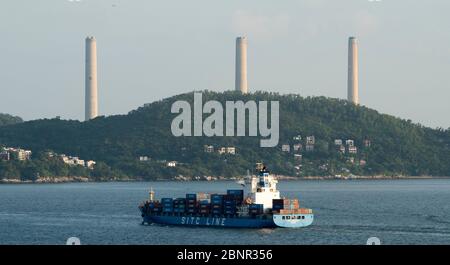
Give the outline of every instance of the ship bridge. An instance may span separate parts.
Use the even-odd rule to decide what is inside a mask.
[[[264,210],[272,209],[272,199],[280,199],[280,193],[277,189],[277,185],[278,181],[271,175],[269,171],[264,169],[259,172],[259,175],[252,178],[252,192],[251,196],[254,203],[257,204],[263,204]]]

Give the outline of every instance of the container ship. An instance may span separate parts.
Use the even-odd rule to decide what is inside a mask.
[[[259,170],[257,175],[251,178],[251,192],[244,198],[244,190],[238,189],[227,190],[226,194],[217,194],[199,193],[187,194],[182,198],[162,198],[158,200],[153,199],[155,194],[153,190],[150,191],[150,198],[139,206],[143,220],[141,224],[150,224],[154,223],[168,225],[201,226],[238,228],[273,228],[277,227],[296,228],[310,226],[313,222],[314,216],[312,210],[307,208],[300,208],[298,199],[292,199],[280,198],[280,193],[277,189],[277,179],[264,167]]]

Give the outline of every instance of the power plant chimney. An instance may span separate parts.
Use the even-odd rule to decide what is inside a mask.
[[[85,77],[85,119],[86,121],[94,118],[98,116],[98,105],[97,82],[97,54],[96,41],[94,37],[87,37],[86,40]]]
[[[354,37],[350,37],[349,39],[348,56],[348,101],[349,101],[355,104],[359,104],[359,99],[358,76],[358,42],[356,38]]]
[[[238,37],[236,40],[236,65],[235,84],[235,88],[237,91],[241,91],[242,95],[248,93],[247,80],[247,37]]]

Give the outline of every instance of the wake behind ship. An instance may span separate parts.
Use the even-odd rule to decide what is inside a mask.
[[[187,194],[185,198],[161,198],[161,200],[154,200],[154,194],[153,189],[150,193],[150,199],[139,206],[143,220],[142,224],[149,223],[172,225],[203,226],[241,228],[263,228],[286,227],[295,228],[308,226],[312,224],[314,217],[311,209],[304,208],[300,208],[298,199],[288,199],[280,198],[280,194],[276,186],[278,182],[265,167],[259,170],[258,176],[252,177],[251,184],[251,191],[244,199],[244,190],[227,190],[227,194],[209,194],[205,193]]]

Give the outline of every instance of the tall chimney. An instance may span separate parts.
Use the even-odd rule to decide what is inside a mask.
[[[86,47],[85,70],[85,119],[86,121],[94,118],[98,116],[98,105],[97,82],[97,54],[96,41],[94,37],[86,37]]]
[[[237,91],[241,91],[242,95],[248,93],[247,80],[247,38],[245,37],[238,37],[236,40],[236,65],[235,84],[235,88]]]
[[[349,101],[355,104],[359,104],[359,98],[358,75],[358,42],[356,38],[354,37],[350,37],[349,39],[348,58],[348,101]]]

